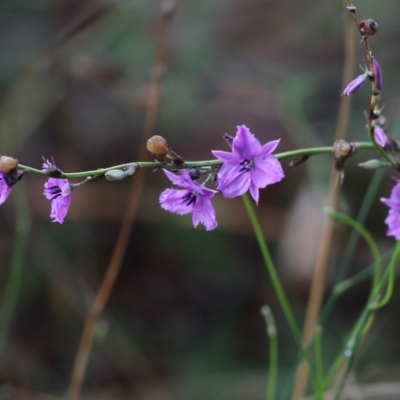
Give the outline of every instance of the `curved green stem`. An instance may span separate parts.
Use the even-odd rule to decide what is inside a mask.
[[[22,282],[23,270],[26,254],[26,249],[28,237],[30,230],[30,224],[29,206],[25,190],[25,185],[20,185],[15,194],[16,196],[17,214],[16,237],[13,256],[11,264],[10,273],[9,277],[7,281],[0,311],[0,358],[2,357],[7,340],[10,328],[20,292]]]
[[[373,257],[374,263],[374,276],[373,280],[372,293],[374,292],[377,285],[381,276],[382,265],[381,264],[381,260],[378,248],[372,236],[364,226],[359,223],[346,215],[335,210],[331,208],[326,208],[325,211],[328,215],[350,226],[354,229],[358,231],[365,240],[370,248]]]
[[[276,325],[271,309],[266,305],[261,308],[261,312],[264,317],[266,322],[267,332],[269,339],[270,344],[269,361],[268,380],[268,384],[266,400],[274,400],[275,396],[277,382],[278,360],[278,341]]]
[[[306,148],[274,154],[279,159],[293,158],[301,156],[310,156],[322,154],[328,154],[332,153],[332,146],[323,146],[325,147]],[[70,173],[63,173],[62,178],[83,178],[91,176],[102,176],[108,171],[116,169],[120,170],[131,165],[132,162],[129,163],[121,164],[110,167],[80,172]],[[195,161],[187,161],[180,165],[169,164],[163,165],[163,168],[172,169],[182,169],[194,167],[207,167],[218,166],[222,164],[221,160],[211,159],[213,160]],[[49,172],[34,168],[19,163],[19,168],[28,172],[43,176],[50,176]],[[369,150],[374,149],[374,145],[369,142],[354,142],[355,145],[358,150]],[[140,168],[151,168],[155,169],[160,168],[160,164],[155,162],[136,162]]]
[[[376,308],[380,308],[384,306],[388,303],[392,296],[393,292],[395,277],[395,269],[396,263],[400,256],[400,241],[397,241],[388,269],[389,270],[389,274],[387,288],[386,293],[382,300],[376,305]]]
[[[299,348],[303,356],[310,365],[311,372],[313,371],[312,364],[308,353],[303,345],[301,332],[297,323],[281,282],[278,275],[263,234],[261,227],[251,200],[247,193],[242,196],[248,214],[251,221],[256,238],[273,285],[279,301],[297,345]],[[315,385],[315,378],[314,383]]]

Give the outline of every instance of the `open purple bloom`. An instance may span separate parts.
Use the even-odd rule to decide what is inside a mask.
[[[271,154],[279,144],[279,140],[272,141],[262,145],[254,136],[246,126],[238,126],[237,133],[232,143],[232,152],[218,151],[213,151],[214,156],[224,162],[218,174],[218,189],[222,192],[225,197],[232,198],[244,194],[248,189],[253,198],[258,204],[259,196],[259,188],[264,188],[268,185],[278,182],[284,178],[284,173],[281,165],[277,158]]]
[[[377,144],[383,148],[385,148],[390,142],[384,130],[379,126],[375,126],[373,131],[375,140]]]
[[[217,224],[215,210],[211,202],[211,198],[215,195],[216,191],[201,186],[191,179],[188,170],[179,175],[174,174],[166,170],[163,170],[172,183],[185,189],[182,190],[178,189],[167,189],[162,192],[159,199],[162,208],[173,213],[181,215],[192,213],[192,219],[194,227],[201,223],[209,230],[216,228]]]
[[[400,181],[393,188],[389,199],[381,198],[381,201],[385,204],[390,207],[388,216],[385,220],[385,222],[388,226],[387,236],[393,236],[396,240],[400,240]]]
[[[47,199],[51,201],[51,212],[50,216],[53,222],[63,223],[69,209],[71,201],[71,187],[67,179],[55,178],[49,178],[43,187],[45,187],[44,194]],[[43,163],[43,169],[46,170],[52,168],[53,164],[48,161]]]
[[[382,89],[382,84],[383,80],[382,76],[382,72],[381,68],[379,64],[374,57],[372,60],[372,67],[375,78],[375,84],[377,89],[380,90]]]
[[[3,172],[0,172],[0,205],[4,203],[7,199],[11,192],[12,188],[13,187],[9,186],[5,178],[5,176]]]
[[[350,82],[344,90],[342,94],[344,96],[348,96],[352,94],[358,90],[365,82],[368,76],[368,73],[363,73],[365,74],[360,75]]]

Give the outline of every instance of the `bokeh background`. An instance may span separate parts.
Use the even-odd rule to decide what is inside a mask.
[[[265,395],[268,359],[268,340],[260,308],[266,303],[272,308],[279,332],[280,368],[279,392],[283,393],[297,359],[297,350],[273,290],[241,199],[214,198],[219,227],[211,232],[193,228],[190,216],[175,216],[159,208],[158,195],[170,184],[161,172],[149,172],[129,244],[116,285],[97,329],[81,399],[262,399]],[[246,124],[262,142],[281,138],[278,151],[333,144],[342,84],[346,14],[344,1],[232,0],[205,1],[181,0],[169,33],[161,102],[154,133],[165,137],[173,149],[187,160],[211,159],[211,149],[227,149],[222,134],[235,134],[237,125]],[[25,165],[41,168],[41,157],[53,158],[62,170],[72,172],[136,161],[148,98],[161,15],[161,0],[123,0],[116,2],[100,0],[1,0],[0,11],[0,153],[16,157]],[[2,399],[59,399],[66,393],[86,314],[107,267],[117,239],[132,182],[111,183],[102,180],[75,190],[70,211],[63,226],[49,221],[50,203],[42,196],[44,179],[31,174],[15,187],[8,201],[0,209],[0,391]],[[262,191],[257,211],[299,323],[304,318],[332,161],[329,156],[318,156],[291,170],[284,160],[286,179]],[[390,135],[399,133],[399,2],[364,0],[358,4],[360,18],[374,18],[381,28],[370,45],[384,72],[383,100]],[[357,359],[352,383],[396,382],[400,376],[399,314],[397,293],[390,305],[379,313]],[[323,345],[327,363],[334,357],[367,299],[370,283],[368,279],[341,297],[324,328]],[[347,163],[339,209],[355,217],[374,173],[355,167],[374,154],[360,151]],[[386,207],[378,199],[390,195],[392,171],[385,173],[366,223],[385,255],[394,242],[385,236]],[[369,88],[365,87],[353,96],[348,138],[355,141],[366,140],[364,109],[369,107]],[[328,295],[351,231],[338,224],[333,244],[328,281]],[[372,264],[369,248],[360,241],[348,274],[354,275]],[[15,251],[19,236],[18,217],[31,222],[27,243]],[[16,210],[22,196],[30,205],[21,218]],[[357,63],[363,63],[366,54],[362,45],[356,45]],[[15,254],[25,260],[15,271],[11,267]],[[5,297],[7,285],[15,296]]]

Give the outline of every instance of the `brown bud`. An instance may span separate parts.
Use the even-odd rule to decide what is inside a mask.
[[[360,33],[362,37],[366,37],[371,36],[376,34],[379,28],[377,22],[371,19],[365,19],[360,22],[358,27]]]
[[[333,147],[333,151],[335,159],[344,158],[346,158],[354,154],[356,150],[356,147],[354,143],[349,143],[342,139],[335,141]]]
[[[6,174],[7,174],[13,171],[17,168],[18,165],[18,161],[15,159],[11,157],[7,156],[1,156],[0,159],[0,171]]]
[[[344,164],[346,160],[356,152],[356,147],[354,143],[349,143],[342,139],[341,139],[334,142],[333,149],[334,156],[335,160],[335,168],[339,173],[340,183],[343,183],[344,175]]]
[[[157,157],[161,157],[166,155],[168,151],[168,146],[166,140],[162,137],[157,135],[153,135],[147,142],[147,148],[153,155]]]

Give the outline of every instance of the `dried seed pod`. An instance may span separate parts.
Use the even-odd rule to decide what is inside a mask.
[[[156,135],[155,135],[148,139],[147,144],[147,148],[153,155],[157,157],[161,157],[166,155],[168,151],[168,146],[166,141],[163,137]]]
[[[360,22],[358,27],[360,33],[362,37],[366,37],[371,36],[376,34],[379,28],[377,22],[371,19],[365,19]]]
[[[338,139],[340,140],[335,141],[333,147],[333,151],[335,162],[335,168],[339,173],[340,183],[343,183],[344,175],[344,164],[346,160],[356,152],[356,145],[353,143],[349,143],[342,139]]]
[[[153,135],[147,142],[147,148],[154,156],[157,162],[164,164],[171,162],[177,165],[185,163],[181,157],[168,147],[166,140],[162,137],[157,135]]]
[[[18,161],[15,159],[11,157],[7,156],[1,156],[0,159],[0,171],[6,174],[7,174],[13,171],[17,168],[18,165]]]

